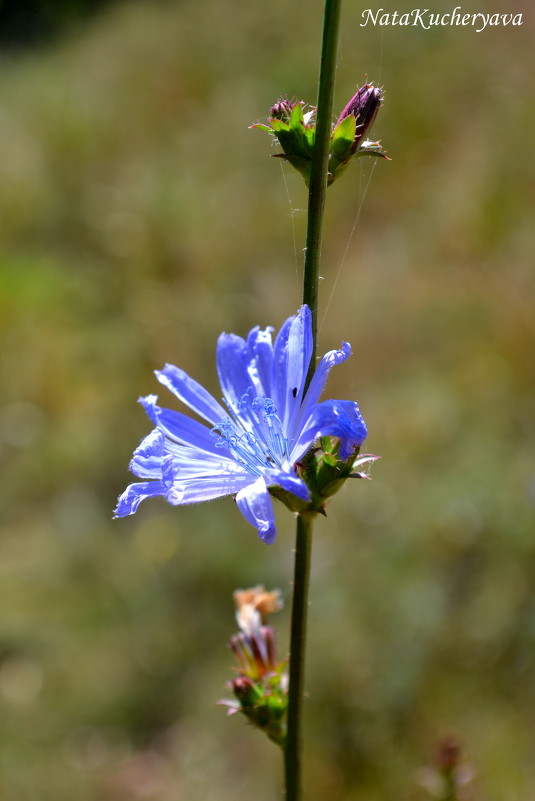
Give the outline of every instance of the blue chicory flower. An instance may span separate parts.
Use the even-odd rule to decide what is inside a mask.
[[[221,333],[217,345],[216,362],[226,409],[205,389],[181,369],[169,364],[156,373],[157,379],[209,425],[204,424],[179,412],[158,406],[155,394],[139,400],[156,427],[141,443],[134,453],[129,469],[143,481],[129,485],[118,500],[115,518],[135,513],[141,501],[148,497],[162,496],[173,505],[194,503],[235,494],[238,507],[247,521],[257,528],[260,538],[269,545],[277,536],[270,487],[279,487],[305,502],[311,500],[309,489],[296,470],[296,464],[320,436],[339,437],[341,458],[347,458],[366,439],[366,426],[355,402],[336,400],[319,402],[330,368],[346,360],[352,351],[345,341],[339,350],[330,351],[319,362],[306,393],[305,385],[312,352],[312,323],[310,309],[304,304],[296,315],[287,319],[272,344],[272,328],[252,328],[246,340],[233,334]]]

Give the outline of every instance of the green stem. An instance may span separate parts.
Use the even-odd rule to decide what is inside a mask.
[[[443,797],[443,801],[458,801],[457,787],[457,783],[454,769],[450,769],[452,770],[447,771],[445,777],[445,791]]]
[[[310,568],[313,515],[298,515],[297,522],[293,594],[289,675],[289,698],[285,755],[285,769],[286,801],[299,801],[301,797],[302,769],[302,714],[308,595]]]
[[[323,36],[318,95],[316,133],[310,178],[303,294],[303,302],[309,306],[312,314],[313,344],[313,353],[310,366],[309,377],[314,372],[316,356],[318,296],[323,218],[327,185],[328,161],[330,139],[332,131],[332,120],[339,23],[341,0],[326,0],[325,5]]]
[[[317,108],[316,136],[310,176],[303,296],[303,302],[309,306],[312,316],[313,348],[307,380],[308,385],[314,372],[316,363],[318,295],[322,231],[327,182],[329,147],[332,128],[332,119],[338,36],[341,0],[325,0],[325,8]],[[299,515],[297,522],[290,650],[288,724],[285,751],[285,769],[286,801],[302,801],[302,712],[304,689],[305,650],[313,518],[313,513]]]

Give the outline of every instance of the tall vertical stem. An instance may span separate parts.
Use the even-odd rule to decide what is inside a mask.
[[[315,369],[316,349],[319,276],[323,219],[327,186],[328,160],[330,139],[332,131],[332,117],[339,23],[341,0],[326,0],[325,8],[318,96],[316,133],[310,178],[303,295],[303,302],[309,306],[312,314],[313,340],[313,353],[310,366],[309,377]]]
[[[331,130],[339,23],[341,0],[325,0],[325,8],[317,109],[316,135],[310,176],[303,296],[303,302],[309,306],[312,316],[313,347],[307,382],[312,378],[316,363],[318,294],[323,217],[327,184],[329,146]],[[306,632],[312,536],[313,513],[305,513],[298,516],[297,523],[290,649],[290,673],[287,739],[285,749],[285,767],[286,801],[302,801],[302,714],[304,682]]]

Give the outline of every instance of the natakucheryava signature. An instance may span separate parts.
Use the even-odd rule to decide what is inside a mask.
[[[476,26],[476,32],[481,32],[488,26],[519,26],[523,24],[523,13],[462,13],[462,6],[457,6],[452,12],[432,12],[426,8],[419,8],[404,12],[395,11],[388,12],[381,8],[375,10],[368,8],[361,12],[362,21],[359,27],[364,27],[370,24],[374,26],[419,26],[427,30],[433,27],[462,26]]]

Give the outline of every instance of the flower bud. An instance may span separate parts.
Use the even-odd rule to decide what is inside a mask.
[[[277,119],[287,122],[291,115],[295,103],[281,97],[270,109],[270,118]]]
[[[258,695],[256,690],[255,683],[248,677],[241,675],[231,681],[230,685],[236,697],[242,706],[247,706],[254,705],[258,699]]]
[[[367,83],[359,88],[357,92],[351,99],[342,112],[337,122],[337,125],[350,115],[355,116],[356,126],[355,138],[352,152],[356,151],[367,133],[371,129],[383,100],[383,90]]]
[[[331,497],[337,493],[346,481],[351,478],[357,478],[370,479],[369,473],[360,471],[361,466],[374,463],[380,457],[367,453],[359,455],[359,448],[355,447],[347,454],[343,448],[338,437],[320,437],[318,446],[310,450],[296,466],[298,474],[306,483],[311,495],[310,510],[325,514],[325,508]]]
[[[344,172],[352,158],[369,155],[389,159],[378,142],[370,141],[364,138],[373,124],[383,99],[383,90],[366,82],[351,99],[342,112],[332,133],[330,142],[327,185],[329,185]],[[259,122],[249,126],[266,131],[277,139],[283,151],[273,155],[286,161],[299,171],[308,187],[310,182],[311,168],[316,136],[316,109],[302,101],[291,101],[281,97],[270,109],[269,126]]]

